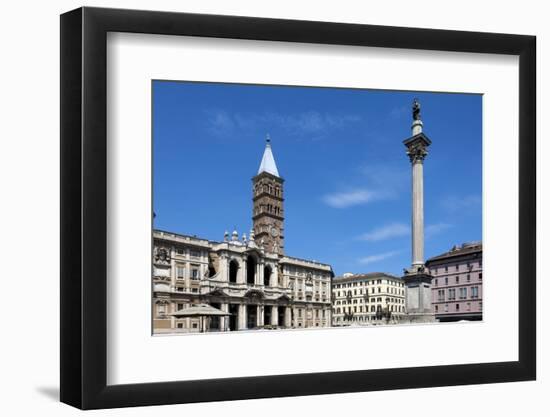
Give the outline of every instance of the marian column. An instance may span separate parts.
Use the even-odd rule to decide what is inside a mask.
[[[412,167],[412,214],[411,218],[412,234],[412,263],[411,268],[405,270],[404,279],[407,291],[406,300],[407,313],[410,321],[415,322],[429,322],[434,321],[431,303],[431,276],[424,268],[424,222],[423,167],[424,161],[428,153],[427,149],[431,143],[430,139],[423,133],[423,125],[420,113],[420,104],[416,98],[413,103],[412,114],[413,118],[412,129],[412,136],[403,142],[407,149],[407,153]]]

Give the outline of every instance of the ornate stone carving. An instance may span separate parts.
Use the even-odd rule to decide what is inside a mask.
[[[155,247],[154,250],[153,254],[154,262],[160,264],[169,264],[170,262],[170,251],[168,248],[162,247]]]
[[[411,163],[419,162],[423,162],[428,153],[427,150],[427,146],[422,141],[418,141],[408,145],[407,154],[409,157]]]

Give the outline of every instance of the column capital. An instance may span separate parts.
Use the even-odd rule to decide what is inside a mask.
[[[409,157],[411,163],[423,162],[428,153],[427,148],[431,145],[431,141],[424,133],[420,133],[407,139],[403,142],[407,149],[406,153]]]
[[[428,154],[427,149],[425,146],[421,145],[415,145],[417,146],[412,146],[407,149],[407,154],[409,157],[410,161],[412,164],[417,163],[423,163],[423,162],[425,158]]]

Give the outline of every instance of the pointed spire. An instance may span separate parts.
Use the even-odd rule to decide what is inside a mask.
[[[266,146],[264,152],[258,172],[258,174],[265,172],[279,177],[278,170],[274,158],[271,147],[271,143],[269,133],[266,137]]]

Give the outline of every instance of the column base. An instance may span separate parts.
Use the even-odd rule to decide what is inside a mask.
[[[435,316],[432,310],[432,302],[431,286],[432,276],[425,272],[423,267],[414,273],[407,271],[403,278],[406,289],[406,313],[402,320],[411,323],[426,323],[435,322]]]

